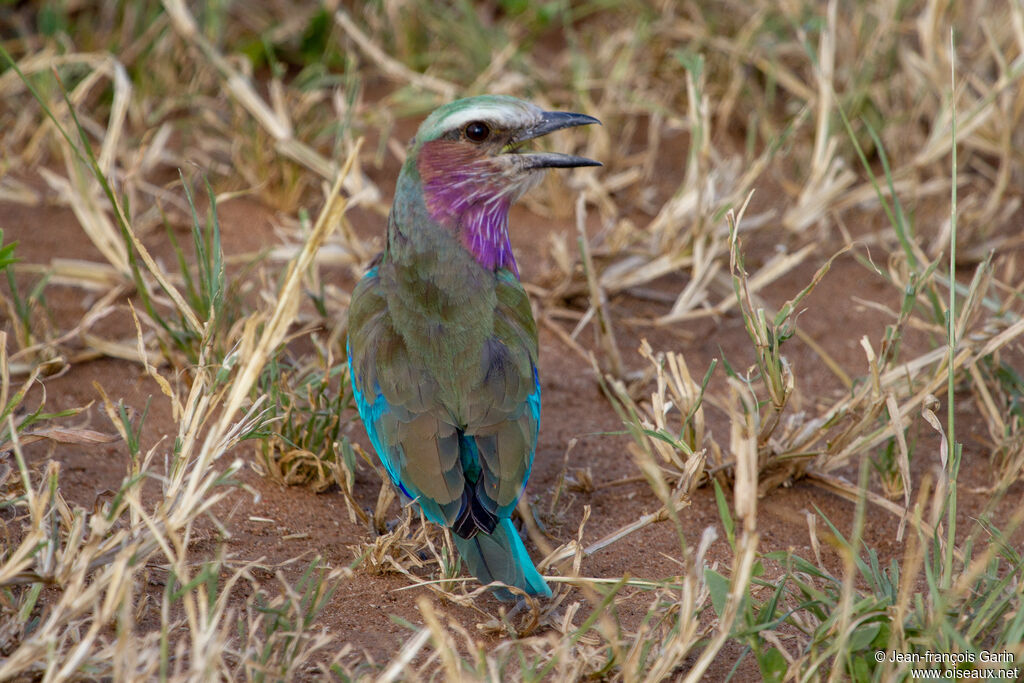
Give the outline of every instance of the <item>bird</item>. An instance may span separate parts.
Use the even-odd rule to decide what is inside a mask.
[[[453,541],[466,567],[483,585],[498,581],[532,596],[551,597],[551,589],[534,565],[510,517],[530,477],[538,438],[541,406],[537,328],[508,237],[509,206],[541,181],[546,169],[600,166],[600,162],[579,156],[523,149],[529,141],[560,129],[600,123],[599,119],[580,113],[548,110],[509,95],[482,95],[453,101],[434,110],[419,126],[400,171],[387,224],[385,249],[353,289],[348,315],[347,357],[354,400],[369,439],[390,479],[405,500],[418,504],[427,520],[451,529]],[[516,596],[504,587],[492,587],[497,598],[508,601]]]

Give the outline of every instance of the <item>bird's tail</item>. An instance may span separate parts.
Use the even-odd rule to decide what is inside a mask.
[[[518,587],[530,595],[550,597],[552,592],[543,578],[536,569],[510,519],[502,517],[491,534],[480,532],[468,540],[453,534],[454,542],[461,556],[470,570],[481,583],[500,581],[508,585]],[[514,599],[514,595],[506,589],[495,589],[495,594],[500,600],[507,601]]]

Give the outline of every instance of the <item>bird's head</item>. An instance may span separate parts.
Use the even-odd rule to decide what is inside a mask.
[[[539,183],[545,169],[600,166],[600,162],[572,155],[524,150],[528,141],[556,130],[600,122],[595,118],[584,114],[544,110],[537,106],[510,96],[485,95],[458,100],[438,108],[425,119],[412,142],[402,176],[419,178],[425,207],[433,220],[455,233],[484,267],[516,269],[508,244],[507,221],[509,207],[529,189]]]

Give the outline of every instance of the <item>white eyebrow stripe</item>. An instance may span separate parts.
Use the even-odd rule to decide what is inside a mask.
[[[485,121],[503,129],[512,129],[525,128],[540,122],[543,111],[537,107],[512,107],[507,104],[479,104],[448,115],[442,122],[446,130],[455,130],[473,121]]]

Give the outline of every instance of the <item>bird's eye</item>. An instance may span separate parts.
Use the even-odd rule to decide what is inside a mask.
[[[468,140],[478,143],[485,141],[489,136],[491,132],[490,128],[485,122],[475,121],[467,124],[464,129],[464,134]]]

